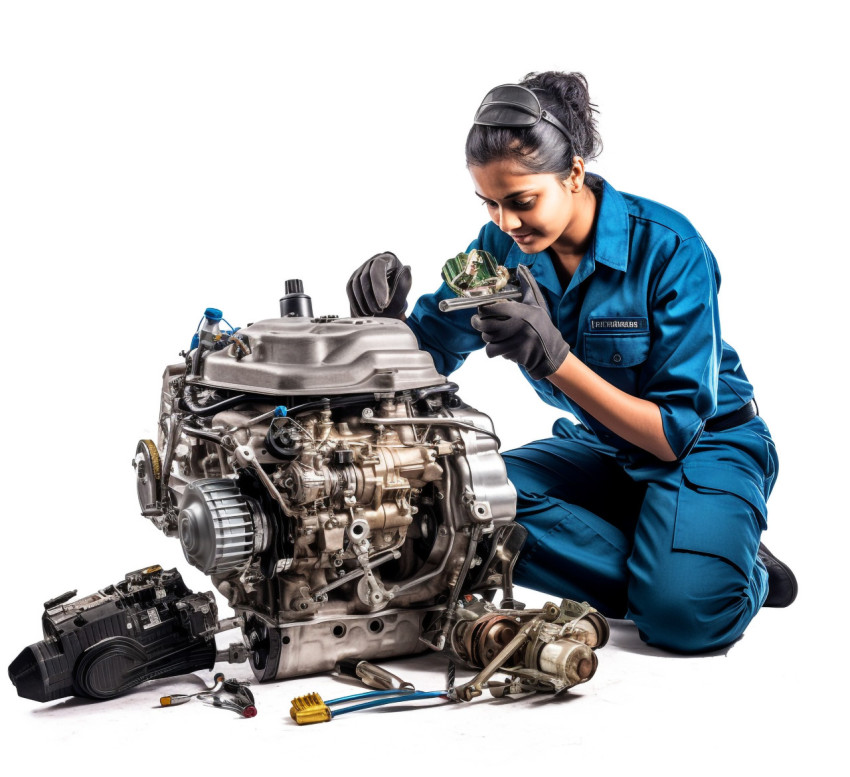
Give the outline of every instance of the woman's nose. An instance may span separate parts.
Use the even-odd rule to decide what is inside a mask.
[[[516,214],[509,210],[508,209],[500,208],[498,216],[498,227],[504,232],[508,232],[516,230],[520,228],[522,223]]]

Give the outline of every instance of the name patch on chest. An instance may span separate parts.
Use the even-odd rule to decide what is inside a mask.
[[[589,319],[589,324],[591,332],[608,331],[615,332],[638,331],[648,331],[648,319],[644,317],[623,317],[609,318],[593,317]]]

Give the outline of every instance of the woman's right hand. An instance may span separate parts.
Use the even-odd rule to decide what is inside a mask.
[[[358,268],[351,276],[346,287],[352,317],[390,317],[404,320],[404,314],[407,307],[407,298],[412,282],[410,266],[401,264],[400,260],[391,251],[374,255]]]

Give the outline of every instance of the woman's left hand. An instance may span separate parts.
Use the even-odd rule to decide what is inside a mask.
[[[480,306],[477,314],[471,318],[471,325],[482,334],[482,338],[487,344],[485,351],[489,357],[503,356],[523,366],[533,380],[542,380],[557,371],[569,354],[570,348],[549,316],[548,307],[538,285],[525,265],[518,265],[517,274],[523,296],[521,301],[503,301]]]

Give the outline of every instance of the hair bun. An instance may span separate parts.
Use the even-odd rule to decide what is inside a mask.
[[[485,125],[474,123],[466,137],[466,165],[481,166],[500,159],[514,159],[531,173],[550,173],[565,177],[571,175],[576,155],[587,161],[597,158],[602,149],[602,142],[596,126],[596,106],[591,103],[586,78],[580,73],[546,72],[528,74],[519,85],[533,91],[543,109],[564,126],[559,126],[549,121],[538,121],[530,126],[507,124]]]
[[[528,73],[520,83],[537,94],[543,108],[552,113],[565,125],[569,132],[574,145],[575,152],[586,161],[596,158],[602,150],[602,140],[597,128],[596,115],[598,111],[596,105],[591,102],[586,78],[583,74],[576,72],[545,71]]]

